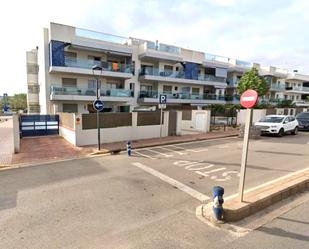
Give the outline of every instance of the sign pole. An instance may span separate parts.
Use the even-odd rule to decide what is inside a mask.
[[[163,115],[163,111],[162,104],[160,110],[161,110],[160,119],[160,139],[162,136],[162,123]]]
[[[98,140],[98,149],[100,152],[100,146],[101,148],[100,143],[100,120],[99,111],[97,108],[97,124]],[[100,94],[99,81],[97,77],[96,81],[97,85],[96,83],[97,89],[97,100],[101,99],[100,98]]]
[[[241,202],[243,201],[243,196],[245,180],[246,168],[248,152],[249,142],[250,126],[252,113],[252,109],[250,108],[249,107],[246,111],[246,117],[244,134],[243,149],[242,153],[241,168],[240,174],[239,191],[238,195],[240,203]]]

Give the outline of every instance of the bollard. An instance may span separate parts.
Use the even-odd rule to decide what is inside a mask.
[[[224,201],[223,196],[224,192],[224,188],[223,188],[219,186],[214,186],[213,189],[213,210],[214,216],[216,219],[217,220],[223,220],[223,203]]]
[[[131,156],[131,152],[132,148],[131,147],[131,141],[128,141],[127,144],[127,152],[128,156]]]

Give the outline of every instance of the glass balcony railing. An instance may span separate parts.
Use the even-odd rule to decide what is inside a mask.
[[[285,90],[285,86],[283,85],[273,85],[273,83],[270,87],[270,90]]]
[[[229,58],[227,57],[220,56],[211,54],[207,54],[206,52],[205,56],[205,60],[224,63],[229,63]]]
[[[236,65],[239,66],[247,67],[251,67],[254,65],[252,64],[254,63],[245,61],[237,60],[236,61]]]
[[[163,52],[171,53],[180,55],[180,48],[175,46],[165,44],[161,43],[157,43],[149,41],[146,42],[147,49],[151,49],[156,50]]]
[[[75,35],[78,36],[92,39],[105,41],[119,44],[124,45],[128,45],[130,44],[130,40],[127,38],[119,36],[109,34],[93,31],[88,30],[79,28],[75,28]]]
[[[150,75],[153,76],[167,77],[172,78],[186,79],[193,80],[208,81],[221,82],[223,83],[227,80],[224,78],[218,77],[211,75],[196,75],[196,76],[195,80],[192,76],[193,75],[186,75],[185,72],[173,71],[168,70],[162,71],[156,68],[145,68],[140,71],[140,76]]]
[[[107,62],[102,61],[88,60],[72,57],[65,56],[65,66],[68,67],[72,67],[88,69],[92,69],[93,66],[98,65],[102,67],[103,71],[119,72],[126,73],[132,73],[132,65],[130,64],[115,63]]]
[[[51,94],[58,95],[71,95],[90,96],[96,96],[96,89],[86,88],[65,87],[63,87],[51,86]],[[101,96],[120,97],[132,97],[134,96],[133,91],[126,89],[107,89],[101,88],[100,90],[100,94]]]
[[[140,91],[139,94],[139,98],[158,98],[160,94],[164,94],[167,95],[167,99],[194,100],[209,100],[224,101],[233,100],[233,96],[220,95],[212,94],[201,94],[181,93],[161,93],[157,91]]]

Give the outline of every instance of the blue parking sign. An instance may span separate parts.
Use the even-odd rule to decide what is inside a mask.
[[[159,103],[162,104],[166,104],[167,100],[167,95],[160,94],[159,99]]]

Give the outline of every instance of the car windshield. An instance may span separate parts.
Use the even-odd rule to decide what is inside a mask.
[[[295,117],[298,118],[309,119],[309,113],[303,112],[305,113],[300,113]]]
[[[281,123],[283,121],[284,117],[265,117],[265,118],[260,121],[260,122],[275,123]]]

